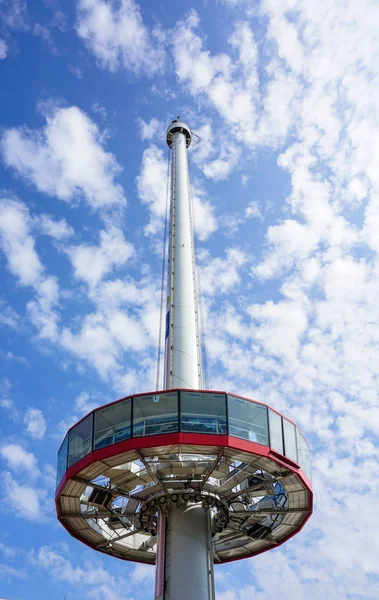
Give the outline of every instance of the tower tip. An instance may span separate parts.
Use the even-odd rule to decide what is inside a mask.
[[[184,134],[186,138],[186,144],[187,148],[190,146],[192,138],[191,130],[185,123],[180,120],[180,117],[177,117],[177,119],[173,120],[169,126],[166,133],[166,140],[169,147],[171,148],[174,134],[179,132]]]

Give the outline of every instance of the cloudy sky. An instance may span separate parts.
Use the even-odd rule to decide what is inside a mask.
[[[377,0],[177,0],[0,0],[0,463],[1,481],[0,526],[0,599],[5,600],[146,600],[152,597],[153,569],[103,557],[71,538],[55,519],[54,500],[56,452],[67,428],[94,407],[131,393],[154,390],[159,316],[160,276],[167,168],[166,125],[179,114],[203,140],[190,153],[197,236],[197,256],[202,284],[210,387],[238,392],[268,403],[297,422],[312,445],[315,513],[301,533],[282,547],[246,562],[216,567],[217,600],[321,600],[366,600],[379,598],[379,543],[377,509],[379,486],[379,420],[378,397],[379,332],[379,49]]]

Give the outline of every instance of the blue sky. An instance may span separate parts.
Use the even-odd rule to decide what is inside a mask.
[[[201,2],[73,0],[0,0],[0,335],[0,465],[2,488],[0,511],[0,600],[101,599],[144,600],[152,597],[153,570],[98,555],[70,537],[55,519],[54,500],[56,452],[67,428],[94,407],[131,393],[154,390],[159,311],[161,254],[167,153],[164,131],[170,120],[179,114],[203,140],[190,153],[196,220],[198,261],[202,281],[210,387],[242,393],[270,404],[297,422],[312,445],[315,513],[302,532],[282,547],[246,562],[216,567],[217,600],[275,599],[290,600],[363,600],[379,598],[379,535],[375,535],[378,488],[379,429],[378,389],[379,149],[378,2],[369,0],[281,0],[205,0]]]

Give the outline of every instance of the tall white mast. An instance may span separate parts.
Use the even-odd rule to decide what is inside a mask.
[[[193,235],[187,150],[191,143],[191,133],[189,127],[176,119],[168,128],[166,137],[168,145],[172,150],[172,178],[171,205],[168,296],[166,323],[165,376],[165,388],[184,388],[201,389],[202,385],[198,312],[196,292],[196,284]]]
[[[191,130],[177,118],[167,129],[167,142],[172,151],[172,176],[168,297],[166,322],[165,369],[165,388],[182,388],[201,389],[202,383],[199,331],[194,254],[194,247],[187,150],[191,143]],[[167,516],[159,515],[157,553],[156,600],[214,600],[214,590],[212,540],[210,516],[199,503],[184,503],[177,507],[172,507]]]

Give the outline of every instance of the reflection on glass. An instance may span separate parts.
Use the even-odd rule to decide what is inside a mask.
[[[95,412],[94,439],[94,449],[98,449],[124,440],[130,438],[131,434],[131,399],[117,403],[99,410]]]
[[[309,479],[311,479],[311,474],[310,455],[309,448],[307,443],[297,428],[296,430],[297,443],[298,453],[298,461],[302,469]]]
[[[181,392],[181,432],[192,432],[210,434],[226,434],[226,398],[225,394],[218,394],[198,392]]]
[[[297,454],[296,434],[296,430],[295,425],[291,423],[284,418],[283,419],[284,446],[285,451],[285,455],[296,462],[298,461]]]
[[[178,392],[171,392],[140,396],[133,398],[133,437],[145,436],[166,433],[170,433],[178,431]]]
[[[68,437],[67,434],[58,452],[57,465],[57,476],[56,481],[57,487],[60,482],[67,468],[67,463],[68,441]]]
[[[228,410],[229,432],[230,435],[266,445],[268,445],[268,434],[267,407],[229,395],[228,398]]]
[[[92,448],[92,435],[93,413],[80,422],[74,428],[69,431],[68,437],[69,441],[68,458],[68,467],[71,466],[90,452]]]
[[[269,416],[270,438],[270,447],[282,454],[284,454],[283,443],[282,420],[281,416],[275,412],[269,409]]]

